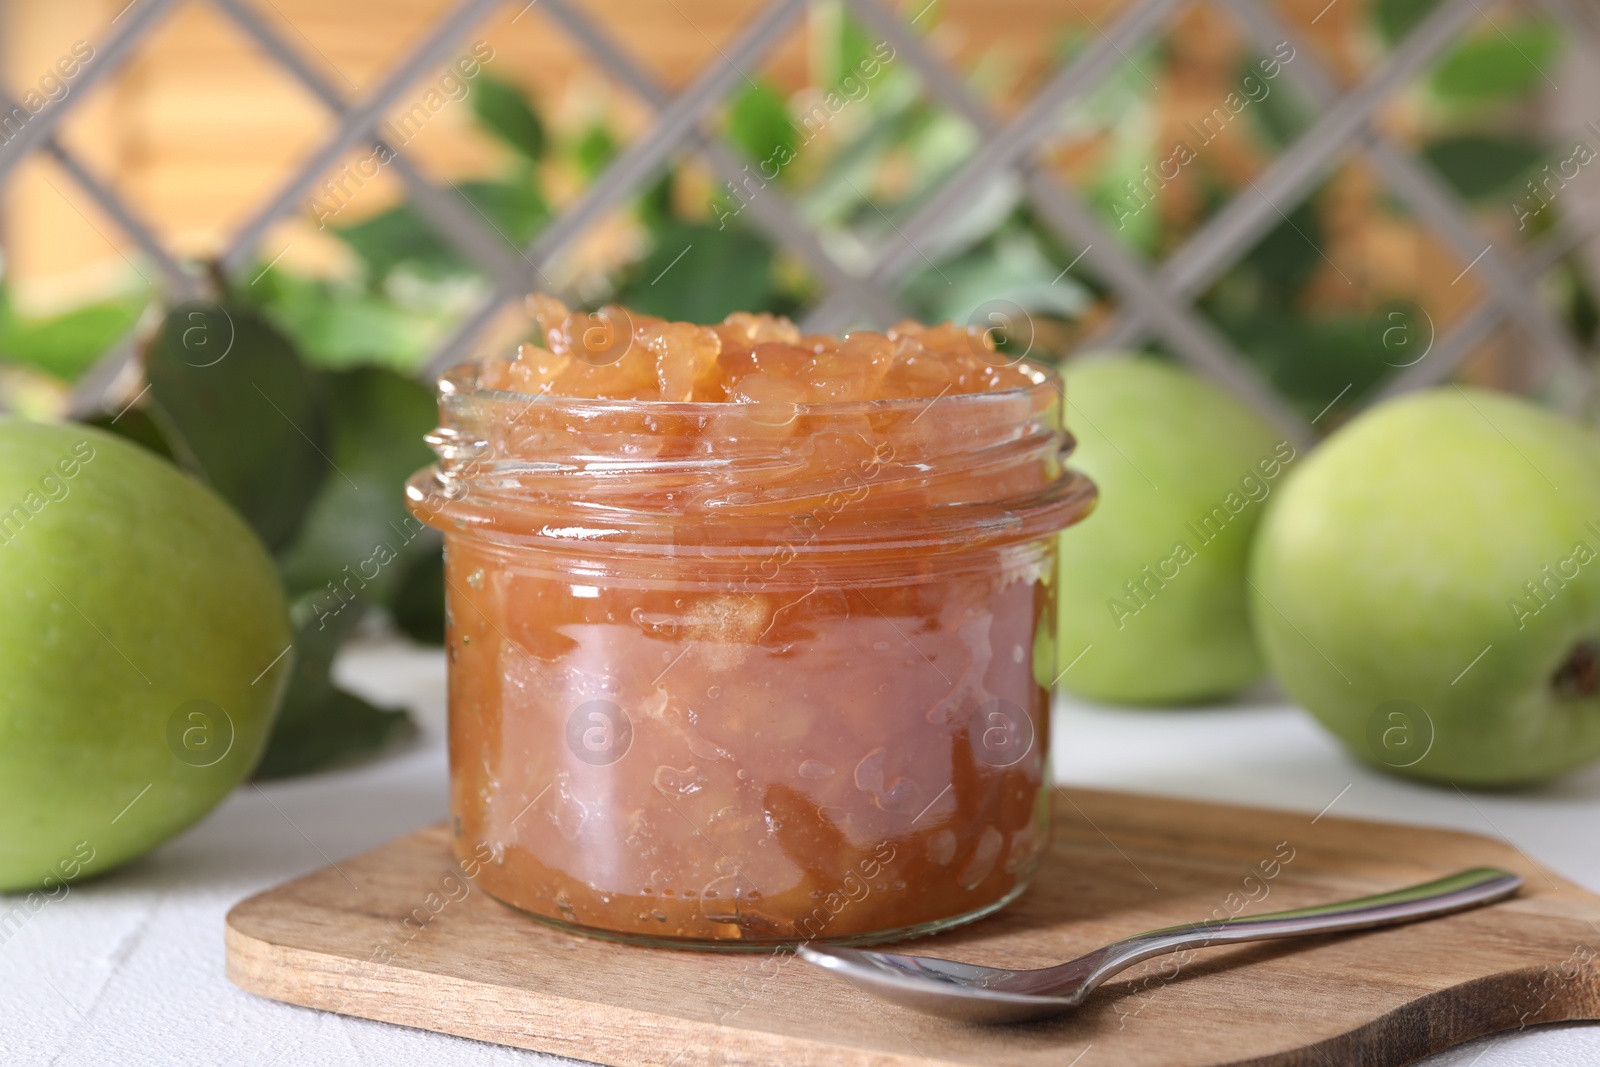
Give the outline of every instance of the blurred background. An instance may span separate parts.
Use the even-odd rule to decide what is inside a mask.
[[[1507,4],[1468,0],[781,0],[767,5],[706,0],[389,0],[57,0],[0,6],[0,62],[8,112],[0,122],[0,406],[31,417],[84,419],[130,437],[205,476],[263,535],[304,613],[403,514],[399,482],[430,457],[420,437],[434,423],[430,376],[455,361],[509,350],[531,330],[520,296],[537,288],[584,307],[614,301],[670,317],[715,322],[734,309],[782,312],[815,329],[947,319],[995,327],[1002,346],[1049,362],[1094,349],[1140,347],[1194,366],[1307,443],[1387,394],[1452,380],[1524,392],[1565,410],[1585,410],[1600,301],[1593,225],[1600,208],[1600,38],[1593,11],[1576,0]],[[301,632],[295,685],[262,774],[297,773],[380,745],[408,729],[405,718],[333,688],[326,673],[339,641],[358,626],[392,625],[419,642],[441,637],[437,542],[417,536],[333,627]],[[246,377],[196,401],[179,376],[156,380],[162,346],[277,372],[299,406],[274,414],[249,395]],[[297,737],[299,715],[325,725]]]

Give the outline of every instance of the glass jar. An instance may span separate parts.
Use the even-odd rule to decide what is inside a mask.
[[[935,931],[997,911],[1026,889],[1049,835],[1048,705],[1055,667],[1053,578],[1058,531],[1090,511],[1094,486],[1063,464],[1073,442],[1061,427],[1061,384],[1052,372],[1029,368],[1030,387],[925,399],[809,403],[683,403],[535,397],[480,388],[475,367],[457,368],[440,381],[441,428],[429,438],[440,459],[408,482],[412,513],[445,534],[452,828],[486,892],[534,917],[567,929],[640,943],[709,948],[894,940]]]

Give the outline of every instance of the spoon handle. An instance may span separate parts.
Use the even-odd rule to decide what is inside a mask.
[[[1162,928],[1115,942],[1061,969],[1076,968],[1075,978],[1085,994],[1115,974],[1143,960],[1185,949],[1394,925],[1472,908],[1511,896],[1524,884],[1520,876],[1495,868],[1473,868],[1437,880],[1386,893],[1312,907]],[[1091,964],[1087,978],[1083,974],[1084,963]]]

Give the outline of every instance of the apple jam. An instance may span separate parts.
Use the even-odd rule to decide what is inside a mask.
[[[429,438],[440,459],[408,483],[411,511],[445,533],[451,788],[455,841],[487,893],[566,929],[649,943],[702,948],[895,939],[944,928],[998,910],[1025,889],[1049,837],[1048,694],[1054,673],[1054,534],[1093,507],[1094,487],[1067,468],[1059,381],[1045,369],[1005,360],[978,330],[902,325],[884,334],[806,337],[784,319],[737,315],[715,328],[665,322],[611,308],[585,315],[536,297],[532,307],[545,344],[524,346],[515,358],[453,369],[440,383],[441,427]]]

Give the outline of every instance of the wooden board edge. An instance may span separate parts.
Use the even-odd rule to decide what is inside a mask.
[[[257,894],[229,910],[225,930],[225,975],[240,990],[279,1002],[616,1067],[654,1067],[717,1062],[712,1056],[734,1052],[738,1062],[766,1062],[805,1067],[835,1067],[845,1061],[857,1067],[928,1067],[930,1062],[922,1053],[892,1054],[800,1036],[680,1018],[636,1009],[597,1004],[428,972],[432,990],[406,988],[403,969],[359,959],[274,943],[244,931],[234,923],[235,911],[264,894]],[[497,1002],[495,1012],[452,1014],[446,1023],[437,1007],[441,1003],[471,1004]],[[550,1026],[521,1032],[485,1021],[496,1017],[550,1022]],[[579,1016],[597,1009],[608,1015],[601,1026]],[[438,987],[449,987],[450,995],[439,996]]]
[[[681,1019],[650,1012],[592,1004],[429,972],[430,991],[405,989],[395,970],[371,962],[277,944],[245,933],[230,921],[225,932],[227,978],[242,990],[280,1002],[617,1067],[649,1067],[722,1062],[714,1057],[732,1050],[743,1060],[809,1067],[926,1067],[933,1062],[919,1052],[896,1055],[795,1036]],[[1349,1067],[1400,1067],[1483,1037],[1551,1024],[1600,1020],[1600,971],[1585,960],[1570,967],[1534,967],[1485,977],[1437,991],[1359,1027],[1286,1053],[1232,1062],[1217,1067],[1285,1067],[1287,1063],[1340,1064]],[[498,1001],[492,1013],[439,1016],[437,1003],[469,1004]],[[484,1022],[486,1017],[550,1021],[550,1026],[520,1031]],[[605,1010],[604,1025],[574,1018],[574,1011]],[[438,986],[451,987],[447,995],[439,996]]]
[[[1539,1005],[1535,1000],[1510,995],[1540,981],[1549,968],[1534,967],[1478,978],[1427,994],[1355,1029],[1295,1048],[1292,1052],[1221,1064],[1216,1067],[1330,1067],[1403,1067],[1482,1038],[1506,1035],[1543,1025],[1600,1021],[1600,971],[1590,970],[1566,980],[1559,994]]]

